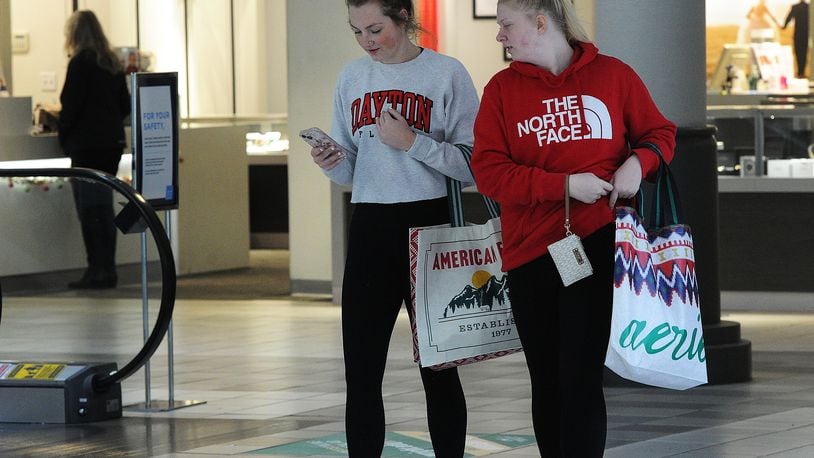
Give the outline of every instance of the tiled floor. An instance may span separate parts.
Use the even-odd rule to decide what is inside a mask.
[[[167,456],[200,458],[255,454],[297,456],[323,449],[319,456],[341,456],[344,390],[338,306],[320,300],[178,300],[173,321],[175,400],[204,400],[206,404],[165,412],[149,412],[127,409],[123,419],[88,425],[0,425],[0,456]],[[814,457],[814,295],[778,295],[748,296],[782,307],[782,300],[809,305],[810,312],[724,312],[724,319],[741,322],[745,338],[753,340],[753,380],[747,383],[702,387],[684,392],[647,388],[606,388],[609,416],[608,457],[750,457],[761,456]],[[53,296],[6,298],[0,328],[0,359],[115,361],[122,367],[139,349],[142,338],[141,300]],[[530,457],[539,456],[531,437],[528,382],[522,354],[461,368],[469,408],[470,456]],[[424,402],[418,374],[411,360],[410,335],[405,313],[401,315],[392,342],[384,384],[390,456],[427,456]],[[166,345],[161,346],[151,362],[152,400],[168,400]],[[145,382],[142,370],[123,383],[125,405],[145,401]],[[724,311],[729,300],[744,301],[743,295],[723,295]]]

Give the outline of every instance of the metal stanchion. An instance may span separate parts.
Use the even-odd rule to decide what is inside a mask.
[[[145,365],[145,402],[125,406],[125,410],[145,412],[158,412],[169,411],[206,403],[206,401],[192,400],[176,400],[174,390],[174,360],[173,327],[172,320],[169,321],[166,338],[168,357],[168,400],[152,400],[150,392],[151,387],[150,374],[150,365],[149,360]],[[146,340],[149,327],[148,310],[147,267],[146,234],[142,234],[142,291],[143,317]],[[171,223],[171,210],[165,210],[165,226],[168,239],[172,242]]]
[[[142,269],[141,274],[142,298],[143,337],[145,343],[149,337],[150,332],[149,319],[148,286],[147,263],[147,246],[146,233],[140,233],[141,249],[141,265]],[[147,408],[151,407],[151,373],[150,362],[148,359],[144,366],[145,382],[145,405]]]

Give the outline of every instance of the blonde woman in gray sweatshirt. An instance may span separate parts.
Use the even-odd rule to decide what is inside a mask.
[[[380,457],[384,445],[385,427],[382,385],[390,337],[402,304],[410,304],[409,228],[449,223],[445,175],[469,184],[474,181],[467,164],[456,144],[472,145],[474,119],[478,109],[478,96],[468,72],[457,60],[417,46],[413,40],[419,29],[411,0],[347,0],[350,27],[367,56],[346,64],[336,84],[331,135],[342,148],[318,147],[311,150],[314,161],[333,182],[352,186],[353,215],[351,220],[342,296],[342,328],[347,391],[346,432],[350,457]],[[421,368],[420,372],[426,395],[428,424],[436,457],[463,457],[466,431],[466,403],[456,368],[436,371]]]

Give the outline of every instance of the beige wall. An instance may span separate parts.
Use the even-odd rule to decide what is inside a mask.
[[[248,159],[244,149],[247,126],[223,126],[180,130],[179,199],[179,210],[174,212],[175,224],[174,251],[177,261],[178,274],[182,275],[247,267],[249,263],[249,230]]]
[[[33,103],[57,103],[67,64],[64,49],[64,23],[70,12],[71,2],[66,0],[11,0],[11,25],[12,33],[29,33],[29,52],[24,54],[13,54],[12,61],[13,95],[22,96],[32,96]],[[41,91],[40,78],[41,72],[50,72],[55,74],[58,88],[54,91]]]
[[[594,4],[596,0],[574,0],[574,2],[578,15],[591,39],[594,39],[596,27],[595,26],[595,6]]]
[[[194,116],[230,114],[235,106],[238,114],[283,113],[287,111],[286,69],[285,0],[234,0],[236,82],[234,102],[232,86],[230,0],[139,0],[139,39],[142,50],[152,53],[154,58],[153,71],[179,72],[182,114]],[[68,63],[64,50],[64,24],[71,12],[71,0],[0,0],[0,21],[4,12],[10,10],[11,31],[28,32],[30,37],[30,51],[24,54],[14,54],[5,66],[12,68],[9,72],[16,83],[13,88],[14,95],[31,96],[34,103],[57,103]],[[137,41],[135,0],[80,0],[79,7],[93,10],[99,17],[112,46],[135,46]],[[42,91],[40,81],[40,72],[54,72],[58,85],[55,91]],[[190,53],[190,97],[187,101],[187,87],[185,39],[188,38]],[[187,8],[189,35],[185,36],[185,3]],[[0,39],[0,49],[5,44]]]
[[[105,33],[113,46],[134,46],[137,42],[136,22],[132,19],[136,17],[136,0],[80,0],[79,5],[79,9],[89,9],[94,11],[105,29]]]
[[[309,147],[295,137],[297,132],[311,126],[319,126],[328,132],[332,115],[333,91],[338,73],[346,62],[362,55],[347,24],[347,13],[344,2],[317,0],[287,0],[289,135],[292,137],[288,161],[290,223],[289,237],[291,254],[289,266],[294,292],[308,292],[313,289],[329,289],[331,278],[331,231],[342,229],[331,227],[330,182],[311,160]]]
[[[190,116],[220,115],[233,112],[234,103],[233,90],[233,81],[230,0],[187,0],[186,4],[189,76],[189,112]]]
[[[443,29],[442,52],[460,60],[469,71],[479,95],[483,88],[493,75],[509,63],[503,60],[502,46],[494,40],[498,29],[495,19],[473,19],[472,1],[444,0],[442,4],[443,12]]]
[[[0,77],[4,78],[7,84],[12,77],[11,66],[11,33],[5,33],[0,35]],[[0,30],[10,30],[10,0],[0,0]]]
[[[267,85],[266,111],[273,113],[288,113],[288,75],[287,18],[286,8],[287,2],[283,0],[264,0],[266,5],[265,20],[260,27],[264,29],[267,45],[265,50],[266,74],[253,75],[257,78],[264,78]]]

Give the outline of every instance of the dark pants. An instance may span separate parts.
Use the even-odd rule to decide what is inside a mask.
[[[350,457],[380,457],[384,446],[385,418],[382,394],[382,384],[390,338],[402,303],[410,304],[409,253],[409,228],[447,223],[449,219],[446,198],[436,200],[396,204],[357,204],[354,209],[350,230],[348,252],[344,276],[342,302],[342,325],[347,396],[346,409],[346,432]],[[436,458],[463,457],[466,431],[466,406],[463,391],[456,368],[438,371],[419,369],[426,394],[428,425]],[[412,310],[408,305],[409,319],[413,320]]]
[[[604,361],[609,339],[612,304],[614,225],[610,224],[582,240],[585,250],[594,270],[594,274],[565,288],[549,254],[508,272],[509,293],[514,316],[529,370],[532,388],[532,412],[534,429],[541,457],[599,457],[603,455],[606,437],[606,412],[602,380]]]
[[[114,223],[114,212],[112,198],[112,190],[101,184],[74,179],[72,183],[73,193],[87,257],[88,272],[95,280],[116,275],[115,258],[117,230]]]
[[[114,223],[113,193],[112,189],[100,183],[73,179],[72,184],[73,194],[86,252],[88,268],[86,273],[92,279],[107,279],[116,275],[115,256],[117,230]],[[95,169],[115,176],[122,153],[120,149],[101,150],[87,151],[77,157],[72,157],[72,166]]]
[[[797,70],[796,74],[797,78],[805,78],[805,72],[808,56],[808,36],[798,37],[795,34],[793,46],[795,55]]]

